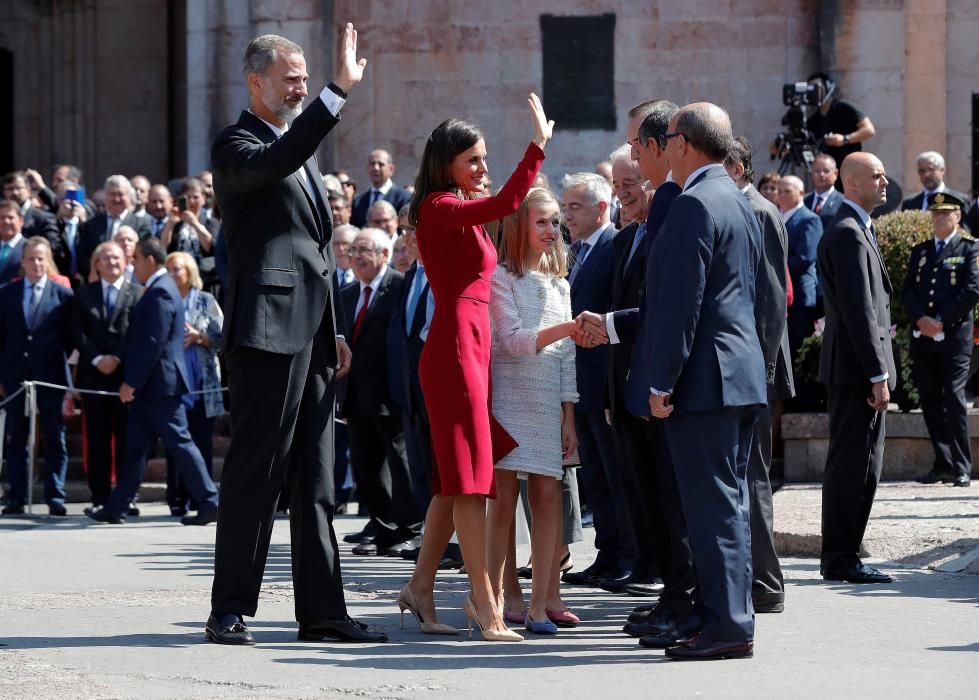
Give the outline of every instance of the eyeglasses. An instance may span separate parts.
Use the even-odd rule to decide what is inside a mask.
[[[684,139],[688,139],[685,134],[681,132],[668,132],[658,137],[658,142],[661,148],[664,149],[666,148],[669,140],[675,137],[681,137],[681,135]]]
[[[374,252],[378,249],[372,246],[350,246],[347,251],[349,255],[357,255],[362,254],[366,255]]]

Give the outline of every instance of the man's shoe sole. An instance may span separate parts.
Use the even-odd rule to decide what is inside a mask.
[[[223,645],[242,646],[255,646],[255,640],[227,640],[219,638],[210,628],[205,628],[205,634],[206,638],[209,642]]]

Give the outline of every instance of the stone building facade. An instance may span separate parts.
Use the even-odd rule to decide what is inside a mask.
[[[361,52],[368,60],[367,75],[344,109],[343,120],[320,150],[322,168],[345,167],[362,182],[368,152],[382,146],[394,153],[400,183],[410,182],[429,131],[452,113],[474,115],[486,127],[492,178],[500,185],[532,134],[524,98],[528,92],[542,90],[542,15],[571,16],[615,15],[611,46],[615,124],[611,129],[560,130],[549,148],[545,171],[553,181],[568,171],[591,168],[624,140],[627,109],[644,98],[665,97],[679,103],[708,99],[729,109],[737,133],[745,134],[756,147],[756,173],[773,168],[764,147],[781,128],[781,86],[820,68],[838,76],[842,96],[870,115],[878,133],[866,146],[881,156],[891,175],[908,191],[918,190],[913,157],[924,149],[946,153],[949,184],[963,190],[972,188],[973,130],[970,95],[979,88],[979,4],[973,0],[547,0],[524,2],[467,3],[451,0],[0,0],[5,22],[0,25],[0,71],[12,99],[0,111],[0,166],[49,168],[53,162],[79,162],[92,184],[111,172],[145,172],[156,181],[207,167],[210,139],[246,105],[239,60],[249,38],[269,31],[286,35],[304,46],[314,95],[332,73],[338,29],[347,20],[359,27]]]

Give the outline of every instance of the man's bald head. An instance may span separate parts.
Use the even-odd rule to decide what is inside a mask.
[[[671,121],[668,134],[663,137],[668,138],[666,154],[677,182],[684,182],[689,175],[702,166],[715,163],[722,164],[729,152],[733,138],[730,118],[724,109],[710,103],[703,102],[686,105],[678,111]]]
[[[878,206],[886,202],[886,191],[887,183],[886,172],[882,163],[874,154],[866,152],[854,152],[845,157],[840,169],[845,197],[858,204],[869,213]]]

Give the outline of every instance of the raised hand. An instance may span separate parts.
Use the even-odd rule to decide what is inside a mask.
[[[534,93],[529,94],[528,101],[534,121],[535,129],[535,136],[531,141],[543,149],[547,142],[552,136],[554,124],[553,120],[548,121],[545,114],[539,97]]]
[[[338,71],[333,83],[345,92],[349,92],[351,88],[362,80],[367,62],[365,58],[357,58],[357,32],[353,27],[352,23],[347,23],[341,40],[338,61]]]

